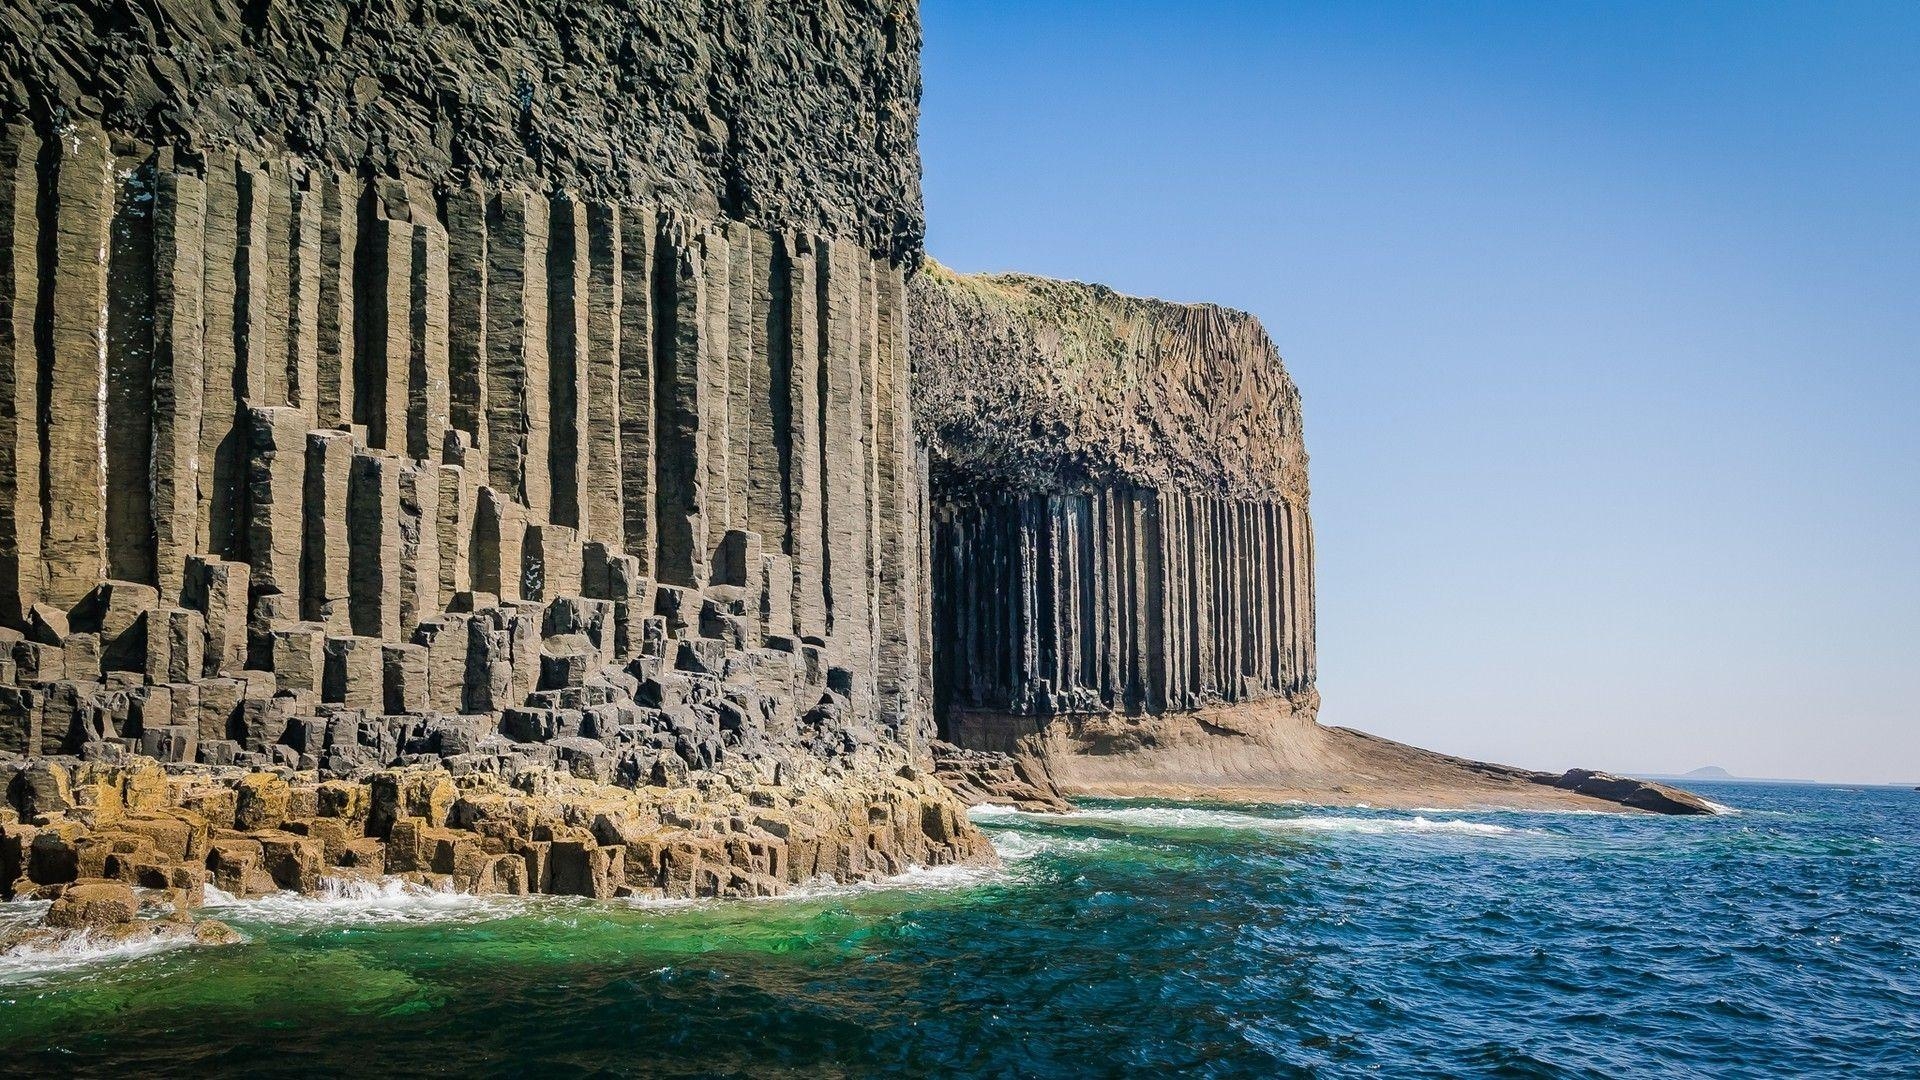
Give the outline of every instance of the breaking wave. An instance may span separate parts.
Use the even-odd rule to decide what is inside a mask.
[[[145,957],[203,944],[188,934],[157,934],[123,937],[79,931],[65,936],[17,942],[0,950],[0,986],[29,985],[84,973],[91,968],[117,965]]]
[[[1417,814],[1411,818],[1334,815],[1330,814],[1272,817],[1234,811],[1185,807],[1095,807],[1063,813],[1027,813],[998,807],[984,817],[988,820],[1021,820],[1106,823],[1161,829],[1292,831],[1383,835],[1403,832],[1489,836],[1518,835],[1533,831],[1509,826],[1455,819],[1435,820]],[[975,820],[981,820],[980,807],[972,809]]]
[[[320,890],[311,896],[286,891],[254,899],[240,899],[209,884],[204,907],[220,918],[281,923],[334,924],[361,924],[406,921],[460,921],[496,917],[521,898],[480,896],[431,888],[397,878],[349,879],[323,877]]]

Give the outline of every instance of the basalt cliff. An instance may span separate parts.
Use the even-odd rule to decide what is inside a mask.
[[[919,253],[917,13],[911,3],[435,3],[35,0],[0,21],[0,749],[9,759],[0,891],[46,897],[91,878],[171,891],[189,907],[208,884],[239,894],[313,886],[323,875],[395,873],[476,891],[743,896],[994,856],[931,770],[921,469],[909,410],[905,280]]]
[[[395,874],[474,891],[743,896],[994,856],[953,792],[1057,805],[1057,793],[1163,780],[1224,785],[1314,726],[1313,561],[1298,394],[1253,318],[1031,278],[966,278],[920,263],[918,13],[908,0],[508,3],[35,0],[0,18],[0,825],[0,893],[60,899],[63,920],[125,911],[125,888],[165,890],[184,911],[211,886],[244,895],[355,874]]]
[[[1018,275],[962,276],[930,262],[909,284],[916,421],[928,446],[935,708],[954,772],[986,791],[990,761],[1015,801],[1037,802],[1014,781],[1076,794],[1285,799],[1395,806],[1517,805],[1590,808],[1607,803],[1660,812],[1706,812],[1708,806],[1683,792],[1581,769],[1554,775],[1449,757],[1316,722],[1314,545],[1299,394],[1260,322],[1243,312],[1124,296],[1104,287]]]

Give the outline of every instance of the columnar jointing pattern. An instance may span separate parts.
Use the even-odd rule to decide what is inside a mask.
[[[919,736],[923,717],[922,502],[909,413],[903,268],[851,242],[526,191],[349,177],[292,157],[186,156],[116,140],[84,124],[45,141],[21,125],[0,137],[0,619],[2,750],[55,753],[111,741],[177,760],[309,759],[334,740],[312,735],[347,708],[375,714],[484,713],[560,704],[537,693],[579,687],[584,672],[628,664],[632,675],[770,679],[772,696],[831,686],[857,711]]]
[[[1291,697],[1314,686],[1310,528],[1304,511],[1283,500],[1250,501],[1137,489],[1104,489],[1086,494],[936,492],[932,513],[936,702],[944,714],[955,707],[1030,715],[1186,710],[1277,695]]]

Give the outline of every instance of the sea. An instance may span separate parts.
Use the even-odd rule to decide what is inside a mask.
[[[1697,819],[1436,806],[1408,811],[1279,804],[1095,801],[1055,816],[976,808],[1003,859],[999,868],[923,869],[874,886],[818,886],[778,900],[675,903],[462,897],[392,884],[220,904],[208,912],[245,934],[245,944],[128,951],[88,945],[0,955],[0,1074],[44,1076],[315,1075],[855,1077],[1342,1076],[1645,1077],[1920,1077],[1920,792],[1906,789],[1712,782],[1694,785],[1727,812]],[[34,904],[7,904],[0,922],[33,919]]]

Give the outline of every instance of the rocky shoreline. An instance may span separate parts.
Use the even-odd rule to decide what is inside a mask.
[[[1312,805],[1410,809],[1445,807],[1693,815],[1711,815],[1721,811],[1710,801],[1670,785],[1586,769],[1546,772],[1441,754],[1355,730],[1318,724],[1309,711],[1295,711],[1285,701],[1263,700],[1158,716],[1095,715],[1042,718],[1004,714],[972,714],[963,727],[971,741],[963,759],[975,762],[998,761],[997,769],[974,764],[973,776],[1044,777],[1053,797],[1141,798],[1264,802],[1295,801]],[[976,799],[970,793],[991,785],[949,781],[968,800],[1018,804],[1023,793],[1014,785]]]
[[[144,758],[109,764],[48,757],[10,763],[0,824],[0,898],[53,901],[46,927],[73,932],[132,926],[143,905],[189,921],[212,887],[240,899],[285,891],[316,894],[330,881],[392,877],[430,888],[480,895],[565,895],[595,898],[734,898],[776,896],[813,881],[858,882],[893,876],[914,867],[995,862],[992,846],[945,787],[901,754],[876,750],[821,765],[802,758],[735,764],[656,785],[619,787],[535,766],[512,772],[454,772],[435,766],[381,770],[357,779],[321,779],[313,772],[163,765]]]

